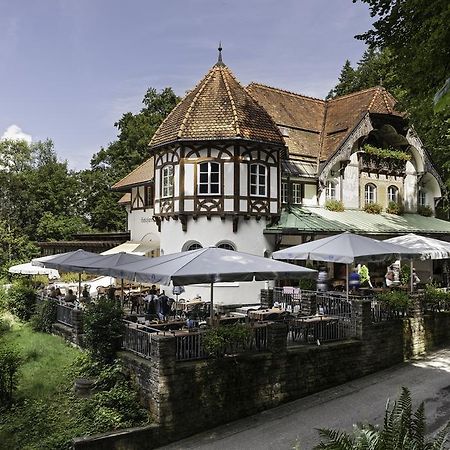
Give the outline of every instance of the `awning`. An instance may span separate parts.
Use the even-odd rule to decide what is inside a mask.
[[[283,210],[280,220],[277,224],[267,227],[263,233],[268,234],[311,234],[315,233],[332,234],[348,231],[361,234],[388,235],[399,235],[408,233],[431,234],[450,234],[450,222],[432,217],[425,217],[418,214],[411,214],[397,215],[384,213],[380,214],[370,214],[360,210],[346,210],[342,212],[336,212],[318,207],[298,207],[292,206],[289,211]]]
[[[109,255],[119,253],[128,253],[143,256],[150,256],[151,252],[159,249],[160,243],[156,241],[144,241],[146,242],[138,241],[128,241],[101,253],[103,255]]]

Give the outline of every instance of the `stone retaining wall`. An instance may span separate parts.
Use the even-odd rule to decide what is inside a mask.
[[[155,421],[159,426],[159,434],[140,429],[139,433],[148,436],[141,441],[141,449],[152,449],[168,441],[179,439],[203,430],[256,413],[391,366],[449,342],[450,338],[450,313],[437,313],[433,315],[372,324],[369,302],[358,302],[354,307],[358,340],[330,343],[319,346],[301,345],[294,347],[286,347],[286,328],[279,325],[271,326],[269,332],[269,351],[201,361],[175,361],[175,338],[168,336],[159,336],[151,356],[148,360],[123,352],[121,357],[140,385],[144,402],[149,408]],[[123,436],[119,447],[108,436],[110,449],[135,448],[130,440],[130,446],[123,446]],[[75,449],[104,448],[90,447],[84,441],[75,443]]]

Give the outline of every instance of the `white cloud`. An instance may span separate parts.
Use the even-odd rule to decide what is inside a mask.
[[[0,138],[0,140],[6,139],[13,140],[24,140],[28,143],[31,143],[32,139],[32,136],[22,131],[22,129],[18,126],[14,124],[9,126]]]

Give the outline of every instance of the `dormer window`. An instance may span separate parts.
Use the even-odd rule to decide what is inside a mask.
[[[253,196],[267,196],[267,170],[266,166],[262,164],[257,163],[250,165],[250,194]]]
[[[216,162],[204,162],[199,164],[198,190],[198,194],[203,195],[216,195],[220,194],[220,164]]]
[[[365,185],[365,204],[377,203],[376,202],[376,187],[374,184],[370,183]]]
[[[161,197],[171,197],[173,196],[174,184],[174,178],[173,174],[174,172],[173,165],[166,165],[162,170],[161,194]]]
[[[336,185],[334,182],[330,181],[328,181],[326,185],[326,199],[329,200],[335,200],[336,198]]]
[[[399,193],[398,188],[395,186],[389,186],[387,191],[388,197],[388,201],[398,203]]]

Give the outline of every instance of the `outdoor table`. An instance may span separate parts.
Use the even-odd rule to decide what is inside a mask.
[[[248,315],[251,319],[258,320],[265,320],[271,317],[277,316],[282,314],[286,312],[285,310],[282,310],[278,308],[272,308],[268,309],[260,310],[249,311]]]

